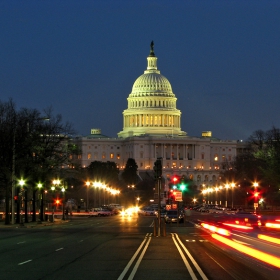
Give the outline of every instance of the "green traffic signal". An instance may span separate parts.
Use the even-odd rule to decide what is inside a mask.
[[[181,185],[180,183],[180,187],[179,187],[181,191],[184,191],[186,189],[186,185],[182,183]]]

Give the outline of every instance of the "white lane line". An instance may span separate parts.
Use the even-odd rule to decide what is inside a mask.
[[[82,240],[81,240],[77,242],[79,242],[80,243],[84,241]]]
[[[27,242],[25,241],[21,242],[16,243],[18,244],[22,244]]]
[[[143,241],[131,259],[121,274],[118,278],[117,280],[122,280],[129,269],[133,262],[137,256],[139,252],[144,245],[147,239],[146,236]]]
[[[174,236],[176,235],[172,233],[171,233],[173,241],[179,252],[184,263],[187,268],[190,275],[193,280],[197,280],[197,278],[194,273],[189,263],[184,255],[177,242]]]
[[[189,257],[193,264],[196,268],[198,272],[202,278],[204,280],[208,280],[208,279],[205,274],[204,274],[202,270],[192,256],[184,245],[181,241],[176,233],[175,234],[175,235],[178,241],[184,250],[188,257]]]
[[[56,249],[55,251],[59,251],[65,249],[63,248],[58,248],[60,249]]]
[[[19,263],[18,264],[18,265],[22,265],[32,261],[33,260],[29,260]]]
[[[139,266],[146,251],[148,247],[151,240],[151,237],[149,237],[148,241],[145,246],[142,252],[135,265],[128,279],[128,280],[132,280]]]

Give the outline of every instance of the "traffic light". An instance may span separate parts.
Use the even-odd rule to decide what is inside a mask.
[[[179,181],[179,177],[176,175],[174,175],[171,179],[172,189],[177,189],[177,188]]]
[[[55,199],[55,203],[57,207],[58,206],[61,204],[61,200],[59,199]]]
[[[255,190],[254,195],[255,199],[258,199],[259,195],[259,192],[256,192]]]
[[[180,190],[182,191],[186,190],[186,186],[185,182],[181,182],[179,186]]]
[[[18,202],[16,201],[18,201],[18,196],[16,194],[14,197],[14,201]]]
[[[157,180],[161,178],[162,174],[162,166],[161,159],[159,158],[155,161],[153,169],[155,173],[155,179]]]

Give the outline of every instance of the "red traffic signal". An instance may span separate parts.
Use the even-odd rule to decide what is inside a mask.
[[[18,200],[18,196],[16,194],[14,197],[15,202],[16,201]]]
[[[55,202],[55,203],[57,206],[61,204],[61,200],[60,199],[56,199]]]
[[[175,184],[177,184],[179,180],[178,177],[174,176],[172,179],[172,182]]]

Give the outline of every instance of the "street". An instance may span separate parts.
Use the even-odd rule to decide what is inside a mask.
[[[0,253],[2,258],[0,271],[1,279],[116,279],[179,279],[277,279],[280,269],[259,261],[241,253],[230,247],[223,245],[200,226],[193,222],[166,225],[166,237],[153,235],[153,225],[154,217],[135,216],[129,217],[118,216],[108,217],[73,217],[71,221],[46,226],[26,227],[15,226],[7,227],[1,225]],[[252,237],[248,236],[245,242],[249,243]],[[269,250],[273,251],[273,247],[269,245]],[[279,248],[276,244],[274,250]],[[196,220],[195,215],[191,219]]]

